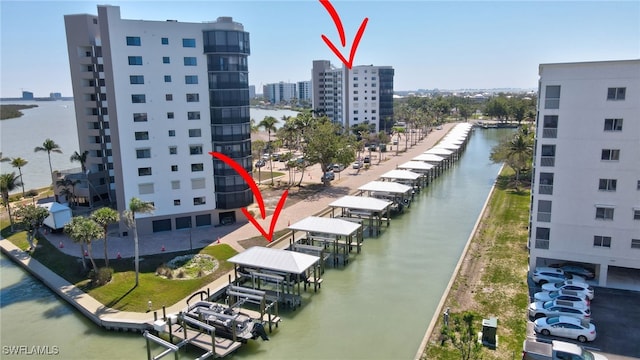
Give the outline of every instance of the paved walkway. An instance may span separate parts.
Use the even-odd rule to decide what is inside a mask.
[[[283,209],[276,225],[276,230],[285,229],[288,225],[325,210],[331,202],[356,191],[358,187],[377,179],[383,174],[412,159],[435,145],[456,124],[445,124],[442,130],[434,130],[424,139],[414,146],[396,156],[394,151],[383,153],[383,160],[378,163],[376,159],[372,159],[372,166],[367,170],[358,171],[346,167],[329,187],[322,192],[320,196],[306,199]],[[7,240],[0,240],[0,245],[5,253],[21,262],[24,267],[95,322],[107,328],[118,328],[126,324],[137,324],[144,325],[153,322],[153,313],[138,313],[117,311],[106,307],[70,284],[35,260],[26,255]],[[159,253],[163,251],[170,252],[200,248],[209,245],[214,245],[219,241],[228,244],[239,252],[245,250],[237,241],[261,235],[251,223],[247,222],[217,227],[210,227],[159,233],[139,237],[139,248],[141,256]],[[115,258],[119,252],[121,257],[134,257],[133,237],[109,236],[109,258]],[[65,253],[75,256],[81,256],[80,247],[63,234],[47,234],[47,239]],[[227,285],[228,277],[223,276],[201,289],[214,291]],[[186,298],[167,309],[167,314],[177,313],[187,307]],[[94,258],[103,258],[102,244],[98,240],[93,247]],[[257,221],[268,230],[272,215],[268,215],[266,219]],[[288,242],[284,241],[274,247],[282,248],[287,246]]]

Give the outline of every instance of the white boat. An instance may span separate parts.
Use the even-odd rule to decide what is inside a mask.
[[[215,335],[237,341],[243,342],[260,337],[263,340],[269,340],[263,325],[259,322],[254,321],[249,315],[226,305],[207,301],[199,301],[194,304],[189,306],[185,314],[186,315],[215,327]]]

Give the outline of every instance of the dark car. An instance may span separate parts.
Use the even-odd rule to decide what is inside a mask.
[[[266,165],[266,163],[264,159],[261,159],[256,162],[255,167],[258,168],[262,167]]]
[[[364,159],[363,163],[364,162],[366,164],[370,164],[370,158],[369,156],[365,156]]]
[[[569,264],[566,264],[559,267],[561,269],[566,273],[568,274],[575,275],[586,278],[587,279],[594,279],[596,274],[592,271],[588,269],[581,266]]]
[[[329,171],[330,172],[326,172],[323,176],[323,181],[331,181],[335,179],[335,174],[333,172]]]

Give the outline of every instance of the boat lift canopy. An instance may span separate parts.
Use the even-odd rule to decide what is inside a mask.
[[[299,274],[304,272],[318,262],[320,258],[316,256],[278,249],[254,246],[228,259],[229,262],[246,267],[263,269],[293,274]]]
[[[392,204],[391,201],[364,196],[345,196],[329,204],[332,209],[331,216],[335,216],[334,210],[335,212],[336,208],[342,208],[342,216],[348,220],[346,221],[353,221],[354,218],[368,218],[369,222],[369,232],[371,236],[375,230],[376,235],[380,233],[380,227],[384,218],[386,218],[388,227],[390,223],[389,211]]]

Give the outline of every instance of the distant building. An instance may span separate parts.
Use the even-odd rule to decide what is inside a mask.
[[[393,85],[394,69],[389,66],[377,66],[369,65],[353,66],[350,70],[345,67],[337,68],[328,61],[324,60],[314,60],[312,70],[312,90],[313,108],[317,114],[323,114],[327,116],[334,122],[342,124],[347,128],[360,124],[368,124],[373,132],[391,130],[393,123]]]
[[[539,89],[530,222],[530,268],[567,262],[579,263],[594,269],[598,286],[637,289],[640,282],[640,157],[638,153],[640,136],[640,60],[574,63],[542,64],[539,68]]]
[[[34,100],[34,96],[33,92],[26,91],[22,91],[22,99],[25,100]]]
[[[250,85],[249,88],[249,98],[251,99],[255,99],[256,97],[256,90],[255,85]]]
[[[312,91],[311,86],[311,81],[301,81],[297,83],[297,98],[300,100],[304,100],[311,101],[311,95]]]
[[[62,98],[62,94],[58,92],[52,92],[49,97],[52,99],[60,99]]]
[[[280,82],[276,83],[267,84],[263,86],[263,95],[267,100],[273,104],[278,104],[282,102],[288,102],[297,97],[296,84]]]
[[[219,224],[235,219],[241,209],[253,203],[253,196],[248,184],[223,162],[208,155],[210,151],[220,152],[235,160],[248,172],[252,171],[249,94],[247,57],[250,53],[248,32],[230,17],[220,17],[214,22],[191,23],[121,19],[119,7],[99,5],[97,16],[84,14],[65,15],[65,23],[80,150],[90,151],[86,163],[93,191],[86,190],[81,196],[98,201],[109,198],[116,203],[118,212],[125,210],[131,198],[136,197],[154,204],[154,214],[136,214],[138,228],[141,233],[147,233]],[[121,224],[121,233],[128,230]]]

